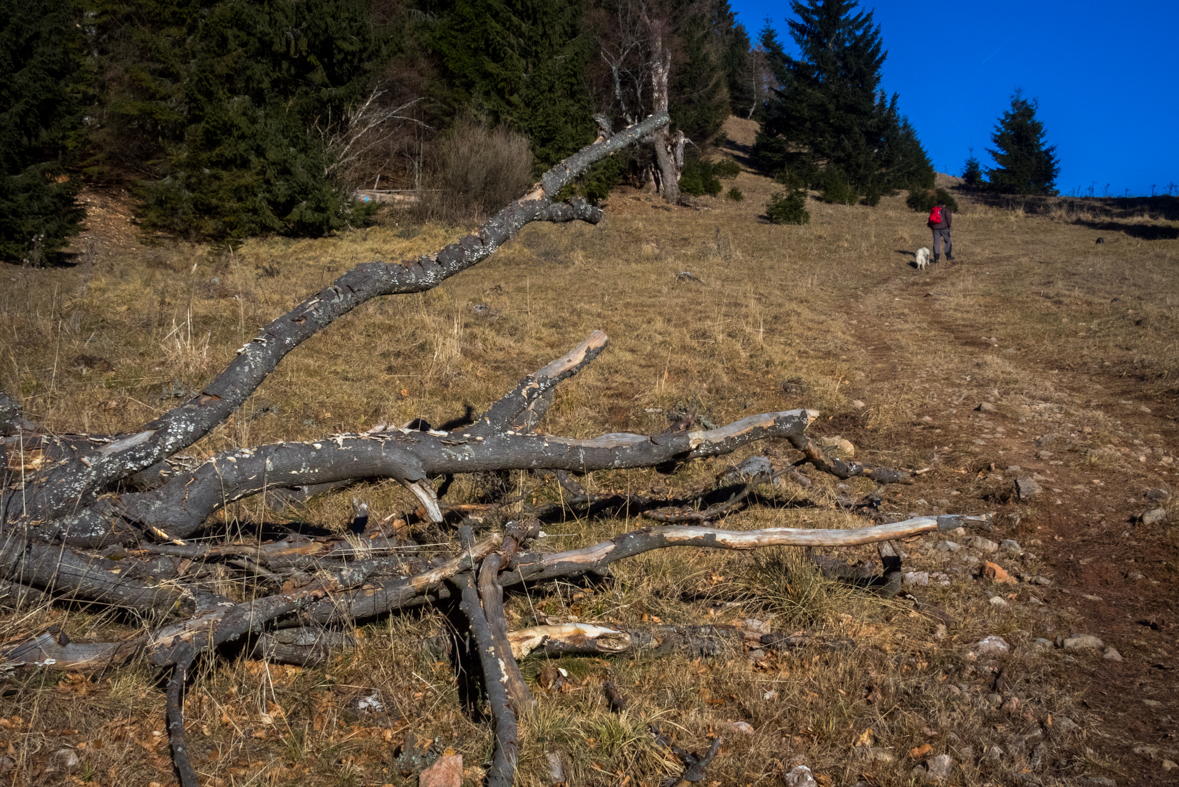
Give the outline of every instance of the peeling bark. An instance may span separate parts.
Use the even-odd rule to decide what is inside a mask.
[[[650,34],[650,59],[649,66],[652,84],[652,103],[657,113],[667,112],[669,107],[669,85],[672,55],[664,42],[665,32],[661,21],[653,22],[644,18]],[[656,185],[666,202],[678,204],[680,200],[679,180],[682,167],[682,141],[678,142],[680,153],[678,166],[671,134],[665,125],[655,132],[652,141],[657,167]],[[684,135],[680,131],[678,137],[681,141]]]
[[[524,680],[509,643],[507,626],[503,604],[503,589],[499,582],[499,574],[515,555],[520,546],[540,532],[539,521],[531,524],[512,523],[504,537],[503,548],[484,559],[478,577],[478,587],[491,638],[499,656],[507,691],[516,712],[520,713],[533,705],[533,700]]]
[[[855,645],[849,640],[823,641],[809,635],[755,632],[732,626],[709,625],[695,626],[661,626],[648,629],[619,629],[588,623],[568,623],[537,626],[510,632],[508,636],[514,657],[521,660],[536,653],[553,659],[565,655],[634,656],[645,654],[661,656],[675,654],[691,658],[724,656],[750,649],[788,651],[810,646],[845,649]]]
[[[550,555],[522,554],[502,577],[504,586],[521,582],[531,583],[554,578],[602,571],[614,562],[651,550],[670,547],[689,547],[740,550],[749,550],[772,546],[827,546],[848,547],[906,538],[926,533],[956,529],[961,526],[989,525],[990,516],[950,516],[918,517],[895,523],[848,530],[775,528],[751,531],[736,531],[699,527],[661,527],[633,531],[586,548]]]
[[[118,538],[120,530],[129,537],[135,533],[130,524],[160,539],[183,539],[198,529],[210,516],[229,503],[260,493],[271,487],[333,482],[348,479],[394,478],[409,487],[426,507],[433,522],[443,518],[427,479],[441,475],[521,469],[583,472],[640,467],[726,454],[750,442],[770,438],[797,439],[817,414],[813,411],[799,410],[755,415],[717,429],[654,435],[614,433],[586,440],[508,431],[481,434],[420,432],[402,429],[372,433],[343,435],[308,443],[283,443],[223,452],[188,474],[176,476],[154,491],[104,497],[86,510],[60,520],[51,531],[73,545],[96,546]],[[490,425],[483,419],[472,428]],[[518,415],[523,410],[504,408]]]

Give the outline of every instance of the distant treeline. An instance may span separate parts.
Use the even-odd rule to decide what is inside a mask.
[[[753,162],[788,185],[834,188],[869,201],[900,187],[932,186],[933,170],[911,126],[879,87],[883,52],[879,28],[850,1],[793,2],[791,28],[802,58],[788,57],[769,26],[753,39],[723,0],[0,0],[0,257],[43,261],[62,248],[81,218],[73,199],[83,182],[132,184],[144,228],[195,238],[232,240],[259,234],[321,235],[363,221],[372,208],[351,198],[359,188],[423,189],[436,210],[483,212],[499,206],[543,170],[595,139],[604,123],[619,129],[665,106],[690,161],[708,153],[730,114],[762,121]],[[604,161],[577,185],[582,196],[598,201],[624,180],[637,185],[659,176],[650,147]]]

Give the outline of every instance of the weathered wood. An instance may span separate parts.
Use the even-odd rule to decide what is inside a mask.
[[[783,528],[749,531],[733,531],[696,527],[674,527],[652,528],[629,532],[587,548],[552,554],[520,553],[500,576],[499,582],[504,587],[604,572],[613,562],[656,549],[678,546],[687,547],[748,550],[768,546],[853,546],[909,537],[924,533],[989,523],[989,516],[976,517],[952,515],[939,517],[920,517],[897,523],[849,530],[814,530]],[[337,623],[343,620],[361,620],[451,596],[440,583],[411,585],[401,578],[371,582],[360,588],[338,590],[331,599],[313,603],[302,611],[303,621],[321,624]]]
[[[477,419],[476,423],[463,429],[459,433],[470,437],[491,435],[515,428],[520,431],[530,431],[540,419],[551,402],[551,397],[546,396],[561,382],[575,375],[591,362],[604,350],[608,343],[608,336],[598,329],[570,352],[528,376],[510,393],[496,403]]]
[[[92,501],[92,495],[112,483],[155,464],[193,444],[237,410],[288,353],[356,307],[376,297],[426,291],[487,258],[530,222],[600,221],[602,211],[577,198],[569,203],[553,203],[554,196],[595,162],[650,135],[669,121],[666,113],[660,113],[572,155],[544,174],[534,191],[503,209],[476,231],[434,254],[405,262],[360,264],[262,329],[258,336],[238,349],[237,357],[193,398],[126,436],[34,474],[19,492],[4,491],[0,506],[9,512],[7,518],[30,522],[48,522]]]
[[[133,563],[122,565],[118,562],[80,552],[69,547],[30,539],[20,529],[0,533],[0,578],[43,591],[61,599],[97,602],[146,614],[160,616],[178,606],[194,606],[197,598],[192,591],[173,584],[155,583],[129,577],[126,573]]]
[[[140,652],[147,640],[146,634],[121,642],[89,643],[75,643],[57,632],[44,632],[31,639],[11,647],[0,653],[3,662],[13,667],[47,668],[57,671],[85,671],[97,669],[124,662]]]
[[[145,641],[105,645],[111,654],[127,654],[142,646],[155,664],[172,664],[171,654],[180,643],[187,643],[197,652],[258,632],[263,626],[276,621],[279,627],[334,624],[368,618],[450,596],[442,583],[459,573],[469,571],[499,547],[502,537],[494,534],[449,561],[416,576],[345,585],[348,575],[328,575],[298,590],[235,605],[210,596],[202,600],[203,612],[157,630]],[[853,546],[880,542],[965,526],[988,526],[991,517],[949,515],[936,517],[920,517],[896,523],[848,530],[825,530],[778,528],[750,531],[736,531],[697,527],[663,527],[633,531],[589,547],[550,555],[518,554],[498,579],[502,587],[601,572],[616,561],[660,548],[681,547],[746,550],[770,546]],[[35,638],[12,649],[5,657],[11,659],[19,651],[21,663],[44,663],[48,660],[72,659],[71,663],[95,664],[99,656],[94,651],[79,656]]]
[[[517,721],[509,700],[505,684],[507,679],[503,671],[504,656],[496,646],[479,600],[474,579],[470,573],[456,575],[453,581],[460,593],[460,609],[467,618],[476,643],[483,675],[483,687],[486,694],[495,729],[495,747],[488,776],[488,787],[509,787],[513,784],[518,756]]]
[[[195,658],[195,653],[191,648],[185,647],[177,651],[176,658],[166,689],[166,721],[174,766],[181,787],[199,787],[200,782],[188,755],[184,725],[183,704],[184,690],[188,672]]]
[[[505,679],[507,692],[516,712],[520,713],[533,705],[533,700],[521,673],[508,640],[508,632],[503,603],[503,589],[499,582],[499,574],[515,555],[523,543],[540,533],[540,522],[524,523],[515,522],[509,524],[504,536],[502,549],[489,555],[484,559],[478,575],[478,586],[484,612],[492,639],[495,645]]]
[[[791,439],[801,435],[818,413],[806,409],[754,415],[715,429],[652,435],[613,433],[586,440],[547,435],[500,432],[484,436],[407,430],[343,435],[306,443],[282,443],[220,453],[190,473],[175,476],[162,486],[146,492],[107,497],[56,524],[63,538],[76,545],[96,545],[115,539],[117,526],[129,534],[128,522],[162,538],[183,539],[199,528],[211,515],[229,503],[258,494],[277,484],[294,486],[362,478],[393,478],[412,488],[421,500],[431,495],[425,480],[441,475],[521,469],[558,469],[582,473],[598,470],[648,467],[674,460],[690,460],[730,453],[743,445],[769,438]],[[437,509],[430,518],[442,518]]]
[[[549,555],[522,554],[502,576],[504,586],[520,582],[534,582],[560,577],[600,571],[619,560],[656,549],[671,547],[687,547],[741,550],[750,550],[769,546],[842,547],[870,544],[965,526],[990,524],[990,516],[949,515],[934,517],[918,517],[895,523],[847,530],[777,528],[749,531],[737,531],[698,527],[660,527],[633,531],[583,549]]]
[[[153,663],[165,667],[175,662],[175,654],[188,646],[198,653],[258,632],[266,625],[277,622],[291,627],[352,621],[355,610],[367,611],[374,608],[386,611],[422,603],[448,579],[463,571],[468,571],[484,557],[499,547],[502,537],[497,534],[482,540],[463,553],[425,572],[409,578],[391,580],[378,586],[352,587],[352,602],[341,607],[327,593],[344,595],[338,577],[327,576],[294,591],[235,604],[209,595],[195,615],[122,643],[63,644],[43,635],[17,645],[0,654],[7,661],[56,669],[79,669],[98,666],[133,655],[142,649]],[[278,621],[299,611],[301,616]]]
[[[785,651],[811,646],[844,649],[852,646],[849,640],[821,640],[807,634],[762,633],[727,625],[659,626],[646,629],[620,629],[589,623],[566,623],[537,626],[510,632],[508,636],[513,655],[521,660],[537,653],[552,658],[568,655],[633,656],[647,654],[660,656],[676,654],[692,658],[724,656],[750,649]]]
[[[803,453],[806,458],[817,469],[845,480],[854,477],[867,477],[879,483],[886,484],[898,483],[903,484],[913,484],[912,475],[905,471],[881,467],[875,467],[841,459],[827,455],[806,435],[796,435],[788,438],[795,448]]]
[[[252,653],[253,657],[273,662],[309,667],[321,667],[327,664],[333,649],[349,650],[355,647],[356,640],[349,632],[306,628],[297,628],[262,633],[256,640]]]

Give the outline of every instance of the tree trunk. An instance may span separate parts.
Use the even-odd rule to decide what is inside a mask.
[[[682,167],[682,141],[678,143],[680,165],[677,166],[676,146],[665,125],[652,138],[658,174],[657,187],[661,192],[665,201],[676,205],[680,201],[679,180]],[[667,113],[669,104],[669,81],[671,66],[671,52],[665,48],[663,34],[658,23],[651,25],[651,43],[650,66],[652,82],[653,105],[657,113]],[[679,138],[684,138],[681,131]]]

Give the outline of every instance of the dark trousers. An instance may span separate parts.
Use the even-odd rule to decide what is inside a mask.
[[[945,253],[948,259],[952,254],[952,249],[951,230],[947,228],[945,229],[933,229],[933,254],[935,259],[940,258],[940,245],[944,239]]]

